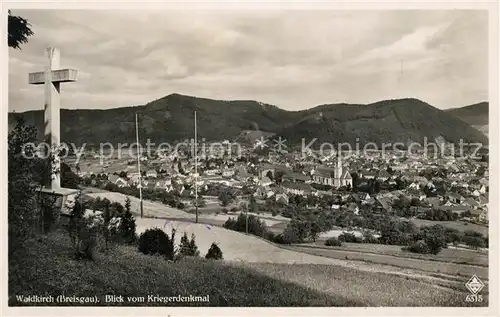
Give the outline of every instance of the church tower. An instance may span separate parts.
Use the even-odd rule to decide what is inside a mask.
[[[337,157],[337,162],[334,174],[334,187],[338,187],[337,188],[341,186],[342,169],[342,162],[340,154],[340,152]]]

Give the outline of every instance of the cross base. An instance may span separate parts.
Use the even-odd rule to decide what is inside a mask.
[[[71,215],[72,210],[78,194],[79,190],[75,189],[63,188],[42,188],[38,193],[37,206],[40,211],[45,208],[53,207],[52,219],[52,223],[56,225],[63,224],[61,225],[66,225]],[[47,221],[47,219],[42,219],[42,223]]]

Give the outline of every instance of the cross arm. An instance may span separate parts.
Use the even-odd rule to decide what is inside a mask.
[[[77,80],[77,70],[73,69],[63,69],[59,70],[54,70],[51,72],[52,78],[52,83],[69,82],[73,82]],[[37,85],[45,83],[45,72],[35,72],[29,74],[29,84]]]

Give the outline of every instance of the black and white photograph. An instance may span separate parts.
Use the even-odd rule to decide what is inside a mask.
[[[336,307],[471,307],[482,310],[498,306],[498,261],[498,224],[498,200],[493,191],[493,147],[498,146],[497,91],[491,91],[493,74],[498,72],[498,42],[497,4],[485,1],[479,8],[377,9],[290,9],[284,4],[267,8],[206,7],[119,9],[116,5],[110,8],[30,8],[2,5],[8,41],[4,93],[6,143],[4,204],[6,271],[4,305],[10,309],[36,306],[81,307],[77,315],[86,314],[85,306],[159,307],[170,317],[169,309],[205,307],[245,308]]]

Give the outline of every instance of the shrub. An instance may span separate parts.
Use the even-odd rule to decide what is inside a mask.
[[[474,249],[477,249],[485,246],[485,241],[482,237],[467,235],[463,237],[463,242],[468,246]]]
[[[442,249],[447,247],[447,238],[445,232],[445,228],[440,225],[435,225],[430,227],[423,227],[421,230],[423,234],[423,239],[428,247],[430,253],[434,254],[438,254]]]
[[[269,231],[264,238],[268,240],[269,241],[280,244],[283,244],[283,238],[282,234],[276,234],[272,232]]]
[[[429,248],[425,242],[426,241],[420,240],[417,241],[408,246],[403,248],[403,250],[415,253],[426,254],[431,253]]]
[[[174,243],[175,237],[175,229],[172,230],[171,238],[162,230],[158,228],[151,229],[147,229],[139,238],[139,242],[138,247],[139,252],[149,255],[156,254],[160,254],[164,256],[169,260],[173,260],[175,253]]]
[[[369,232],[364,232],[362,242],[365,243],[370,243],[374,244],[378,243],[378,239],[372,234]]]
[[[276,210],[272,210],[272,216],[275,217],[279,214],[278,213]]]
[[[192,233],[191,240],[189,239],[186,232],[184,232],[184,234],[181,238],[180,246],[179,249],[179,253],[184,256],[199,256],[200,253],[196,244],[195,239],[195,235],[193,234]]]
[[[207,259],[223,260],[223,253],[222,251],[216,243],[214,241],[210,247],[205,257]]]
[[[357,243],[361,243],[362,241],[360,237],[355,236],[355,234],[347,232],[344,232],[338,236],[338,240],[342,242],[348,242]]]
[[[104,219],[101,212],[97,211],[92,213],[84,214],[85,206],[81,206],[77,199],[71,213],[71,217],[67,227],[70,238],[73,244],[75,257],[78,259],[84,259],[93,260],[94,252],[97,246],[98,236],[99,234],[104,232]]]
[[[258,236],[263,237],[267,234],[267,228],[264,222],[257,217],[253,215],[248,215],[248,233]],[[240,232],[246,232],[247,215],[242,213],[241,212],[237,219],[230,218],[226,221],[223,226],[224,228]]]
[[[325,241],[325,245],[328,246],[341,246],[342,244],[342,243],[339,239],[335,237],[332,237],[330,238]]]
[[[290,224],[288,224],[286,228],[283,231],[280,238],[283,244],[288,244],[299,243],[303,242],[304,239],[297,228]]]

